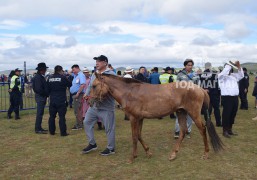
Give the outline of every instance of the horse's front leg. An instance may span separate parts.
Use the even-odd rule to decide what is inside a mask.
[[[132,138],[133,146],[132,155],[129,161],[131,162],[129,163],[133,163],[135,158],[137,157],[137,150],[138,134],[138,123],[137,119],[133,118],[135,117],[130,117],[131,124],[132,134]]]
[[[139,121],[139,126],[138,131],[139,129],[138,136],[139,138],[138,139],[142,145],[149,159],[152,155],[152,154],[149,150],[149,148],[146,144],[142,138],[142,133],[143,119],[142,119],[140,120]]]

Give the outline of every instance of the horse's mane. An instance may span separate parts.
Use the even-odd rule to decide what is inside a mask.
[[[110,77],[114,79],[120,80],[126,83],[142,83],[142,82],[133,78],[125,78],[117,76],[110,74],[104,74],[104,73],[101,75],[105,76]]]

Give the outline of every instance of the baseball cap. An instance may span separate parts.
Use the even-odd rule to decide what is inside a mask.
[[[168,66],[168,67],[165,68],[165,71],[168,71],[172,69]]]
[[[13,71],[17,72],[18,71],[20,72],[23,71],[18,68],[17,68]]]
[[[108,58],[106,56],[102,55],[101,55],[97,57],[92,58],[95,60],[104,61],[108,63]]]

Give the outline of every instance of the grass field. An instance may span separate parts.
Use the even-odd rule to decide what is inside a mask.
[[[249,111],[239,110],[234,128],[239,135],[230,139],[225,139],[222,135],[222,128],[215,128],[225,144],[225,150],[220,153],[215,154],[211,148],[209,160],[201,160],[204,149],[203,143],[199,133],[193,124],[192,137],[183,141],[181,150],[174,161],[169,161],[168,156],[175,142],[173,138],[174,120],[167,117],[161,120],[155,119],[144,121],[143,132],[143,136],[150,148],[153,155],[151,159],[147,158],[141,145],[138,146],[138,157],[133,165],[127,162],[132,150],[132,145],[130,123],[123,120],[124,116],[122,111],[116,109],[116,154],[111,156],[105,157],[99,155],[99,152],[106,148],[106,136],[104,131],[94,131],[98,146],[98,150],[89,154],[82,155],[81,150],[88,144],[84,131],[72,131],[70,130],[75,120],[72,109],[67,112],[67,125],[70,136],[62,137],[58,134],[54,136],[46,135],[39,135],[34,133],[35,110],[25,111],[21,112],[21,120],[18,121],[6,119],[6,113],[0,113],[0,139],[1,144],[0,153],[0,179],[257,179],[257,121],[250,120],[257,114],[254,108],[254,99],[251,95],[253,83],[253,78],[252,76],[250,91],[248,95],[249,99]],[[47,128],[48,110],[46,109],[42,127]]]

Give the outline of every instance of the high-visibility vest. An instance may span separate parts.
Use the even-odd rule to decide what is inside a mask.
[[[10,85],[10,89],[12,89],[15,85],[15,81],[17,78],[19,82],[20,80],[20,79],[17,75],[13,75],[11,79]],[[21,90],[21,82],[18,86],[19,90]]]
[[[177,75],[173,74],[172,73],[173,82],[176,82],[177,80]]]
[[[171,75],[166,73],[163,74],[159,76],[160,82],[161,84],[165,84],[169,83],[169,79]]]

